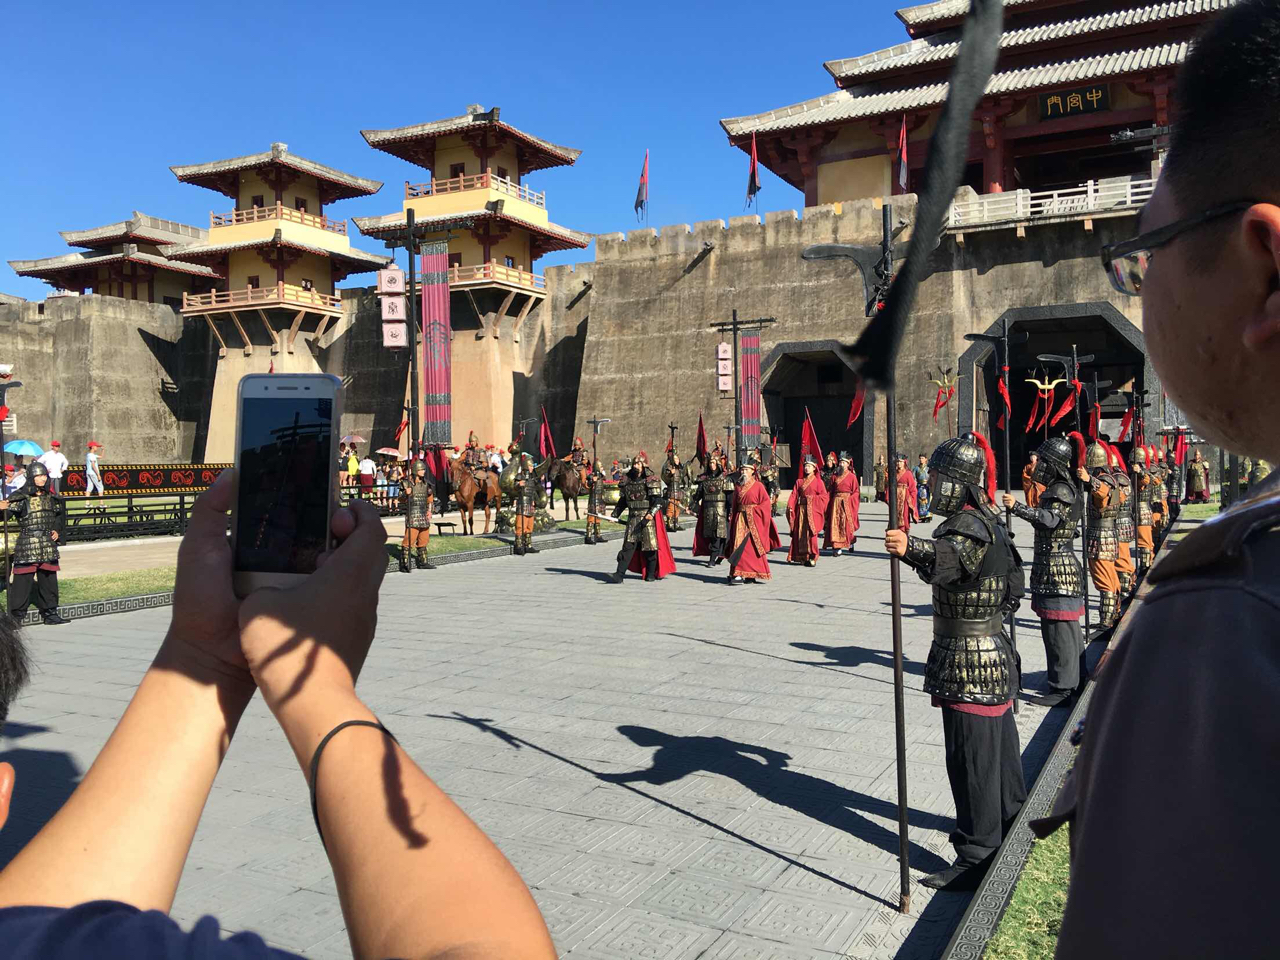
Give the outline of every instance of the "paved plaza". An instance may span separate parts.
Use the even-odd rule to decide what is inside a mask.
[[[576,960],[933,957],[939,954],[970,897],[913,887],[913,915],[899,916],[888,566],[881,544],[886,510],[866,503],[856,553],[803,570],[776,561],[771,584],[732,586],[691,556],[691,531],[671,536],[678,572],[660,584],[608,584],[617,548],[581,546],[451,566],[384,581],[376,639],[358,690],[419,764],[494,838],[531,887],[563,956]],[[210,913],[229,931],[253,928],[273,943],[319,960],[350,957],[334,882],[313,826],[303,776],[261,699],[255,699],[239,729],[200,823],[172,913],[185,926]],[[0,752],[19,769],[13,816],[0,838],[2,864],[62,802],[109,735],[168,626],[164,609],[30,629],[37,676],[13,710]],[[912,876],[939,869],[953,858],[947,838],[952,813],[938,713],[920,689],[931,632],[928,588],[903,567]],[[1024,704],[1018,719],[1028,780],[1038,771],[1067,714]],[[1018,626],[1026,686],[1043,682],[1044,655],[1036,622],[1024,604]],[[1030,529],[1016,521],[1017,541],[1029,559]]]

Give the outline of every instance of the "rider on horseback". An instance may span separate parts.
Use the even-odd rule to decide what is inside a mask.
[[[478,473],[488,467],[487,458],[484,451],[480,449],[478,439],[475,433],[471,431],[462,456],[463,463],[474,473]]]
[[[581,437],[575,437],[570,453],[562,459],[573,464],[578,471],[583,489],[587,486],[587,482],[591,467],[590,453],[586,450]]]

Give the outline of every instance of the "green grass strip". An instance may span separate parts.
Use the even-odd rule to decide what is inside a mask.
[[[1001,920],[995,935],[988,943],[984,955],[985,960],[1052,960],[1065,908],[1069,878],[1069,826],[1064,826],[1047,838],[1034,844],[1010,903]]]

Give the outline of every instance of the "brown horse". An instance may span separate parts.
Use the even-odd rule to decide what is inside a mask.
[[[585,489],[580,471],[571,462],[559,459],[552,459],[543,464],[539,469],[545,468],[551,487],[549,510],[553,509],[555,493],[558,489],[564,499],[565,513],[565,522],[569,522],[569,507],[572,502],[575,519],[579,519],[578,497]]]
[[[500,509],[501,497],[498,474],[490,470],[483,470],[476,474],[459,459],[452,461],[450,468],[451,479],[461,518],[463,535],[474,535],[474,509],[478,500],[483,506],[485,519],[484,534],[490,533],[491,516],[490,510],[496,511]]]

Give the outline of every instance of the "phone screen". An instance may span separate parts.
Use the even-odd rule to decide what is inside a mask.
[[[329,484],[335,456],[330,449],[334,400],[327,398],[243,397],[241,403],[240,451],[235,549],[235,569],[247,572],[307,574],[315,571],[319,555],[326,549],[329,537]]]

